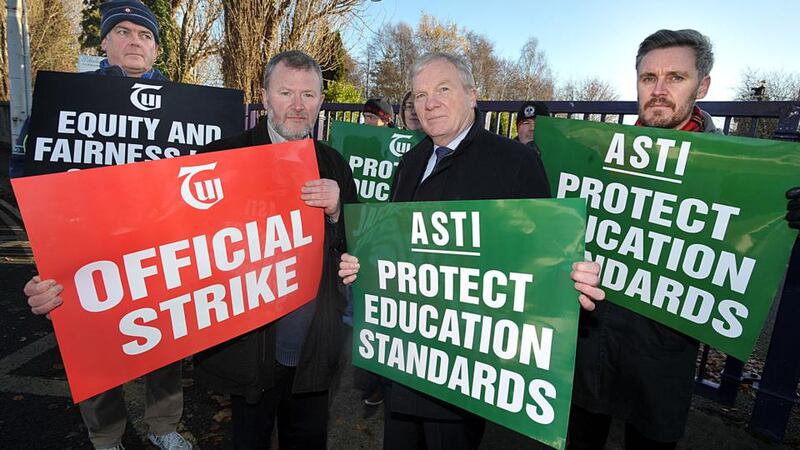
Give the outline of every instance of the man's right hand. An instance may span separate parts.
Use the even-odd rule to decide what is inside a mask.
[[[28,303],[33,313],[39,315],[47,314],[64,302],[60,296],[64,286],[59,285],[56,281],[51,279],[42,281],[38,275],[32,278],[24,287],[24,292],[28,299]]]

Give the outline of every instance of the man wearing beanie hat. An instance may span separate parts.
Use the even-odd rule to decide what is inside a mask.
[[[369,125],[394,127],[394,112],[391,105],[382,98],[373,98],[366,101],[364,105],[364,115],[365,123]]]
[[[135,77],[137,78],[165,80],[167,78],[157,69],[152,66],[159,52],[159,27],[155,16],[149,8],[138,0],[112,0],[101,5],[101,45],[108,57],[102,61],[97,74]]]
[[[102,47],[108,55],[95,74],[109,76],[127,76],[137,78],[166,80],[162,73],[151,66],[158,55],[159,28],[154,15],[145,5],[136,0],[114,0],[100,5],[102,16],[101,29]],[[183,395],[181,377],[181,360],[143,376],[146,388],[144,419],[148,427],[148,439],[161,450],[190,450],[193,446],[175,431],[183,411]],[[121,440],[126,427],[127,415],[122,385],[79,403],[80,411],[91,442],[96,449],[122,449]],[[61,304],[60,292],[63,288],[54,280],[42,280],[36,275],[26,285],[24,291],[33,314],[47,314]]]
[[[100,67],[94,74],[110,76],[123,76],[146,79],[168,80],[153,64],[159,52],[159,29],[155,16],[147,6],[137,0],[112,0],[101,5],[101,46],[108,56],[100,62]],[[9,174],[11,178],[23,176],[25,155],[13,152],[9,167]],[[27,137],[28,124],[27,120],[15,146],[24,148]]]
[[[543,102],[537,101],[529,101],[522,104],[517,113],[516,120],[518,135],[515,139],[524,144],[531,144],[534,138],[535,121],[537,116],[549,116],[549,111],[547,107]]]

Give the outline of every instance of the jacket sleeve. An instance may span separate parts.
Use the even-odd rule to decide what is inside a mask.
[[[336,223],[331,223],[326,220],[326,234],[330,240],[330,246],[337,256],[346,251],[344,204],[358,203],[358,199],[353,176],[350,167],[341,156],[335,151],[331,150],[329,154],[332,165],[332,173],[340,189],[340,202],[342,208],[339,219]]]
[[[394,174],[391,185],[389,198],[391,202],[395,201],[395,197],[399,179],[404,168],[404,158],[401,158],[397,167]]]

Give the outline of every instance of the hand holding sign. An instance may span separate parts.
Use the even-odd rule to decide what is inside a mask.
[[[347,285],[352,284],[356,280],[360,265],[357,258],[347,253],[342,254],[339,266],[340,269],[338,273],[344,284]]]
[[[581,293],[578,300],[582,308],[588,311],[593,311],[595,308],[594,302],[605,300],[605,292],[598,287],[600,281],[599,274],[601,269],[599,264],[595,262],[577,262],[573,264],[573,269],[570,275],[571,279],[575,282],[575,288]]]
[[[23,291],[28,298],[28,303],[31,308],[32,313],[39,315],[47,314],[49,319],[49,312],[61,305],[63,301],[60,295],[63,290],[63,286],[59,285],[55,280],[50,279],[42,281],[38,275],[33,277],[26,284]]]
[[[325,213],[333,223],[337,222],[341,211],[341,204],[339,196],[340,190],[336,181],[329,179],[319,179],[306,182],[301,189],[301,199],[309,206],[323,208]]]

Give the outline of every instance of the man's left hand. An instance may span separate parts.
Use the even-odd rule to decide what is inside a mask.
[[[348,285],[354,282],[360,269],[360,265],[357,258],[347,253],[341,255],[338,274],[342,280],[343,284]]]
[[[789,227],[795,229],[800,229],[800,187],[795,187],[788,190],[785,195],[788,200],[787,205],[787,213],[785,217]]]
[[[338,221],[341,209],[340,198],[339,200],[340,190],[336,181],[329,179],[318,179],[306,182],[301,189],[301,198],[308,206],[315,207],[324,208],[324,212],[330,219],[334,223]]]
[[[588,311],[593,311],[595,308],[595,302],[601,301],[605,299],[605,294],[603,290],[598,287],[600,282],[599,274],[600,272],[600,265],[595,262],[575,262],[572,267],[571,278],[575,283],[575,288],[580,292],[579,299],[582,308]]]

